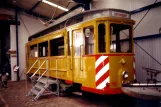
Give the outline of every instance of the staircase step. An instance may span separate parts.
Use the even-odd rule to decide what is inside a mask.
[[[37,96],[40,91],[33,89],[32,88],[32,93]]]
[[[44,85],[44,84],[43,84],[38,83],[34,86],[39,89],[45,88]]]
[[[49,84],[53,84],[57,82],[58,81],[48,78],[46,78],[42,77],[39,81],[40,83]]]
[[[36,75],[31,79],[33,79],[37,80],[40,76]]]

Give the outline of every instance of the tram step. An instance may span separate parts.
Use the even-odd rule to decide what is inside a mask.
[[[57,81],[58,80],[49,79],[51,78],[46,78],[42,77],[39,81],[40,83],[47,84],[54,84],[55,83],[56,85]]]
[[[82,92],[71,92],[76,95],[82,96]]]
[[[38,83],[34,86],[37,88],[41,90],[43,88],[47,88],[43,85],[45,84]]]
[[[32,93],[37,96],[38,95],[40,91],[33,89],[32,88]]]

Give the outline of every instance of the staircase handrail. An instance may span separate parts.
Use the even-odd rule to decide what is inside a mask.
[[[39,81],[44,75],[48,70],[48,68],[38,79],[37,81]]]
[[[26,74],[28,74],[38,61],[39,59],[38,57],[37,59],[34,63],[29,69]]]
[[[43,65],[48,59],[46,58],[43,62],[35,72],[30,78],[32,79],[40,69]]]

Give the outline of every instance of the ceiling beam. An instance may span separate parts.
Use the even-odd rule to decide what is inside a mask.
[[[86,10],[90,10],[90,4],[91,0],[72,0],[75,2],[82,5],[82,7]]]
[[[161,2],[156,2],[158,3],[151,4],[144,7],[142,7],[138,9],[131,11],[131,14],[135,14],[149,9],[154,8],[161,6]]]
[[[19,11],[24,12],[28,14],[36,17],[41,18],[45,20],[50,20],[50,18],[36,13],[35,12],[31,12],[22,8],[15,6],[13,7],[15,8]]]
[[[36,10],[37,6],[39,6],[42,2],[42,0],[40,0],[28,11],[32,12],[35,8]]]
[[[0,24],[4,24],[13,25],[17,25],[15,24],[20,25],[20,22],[19,21],[11,20],[0,20]]]
[[[7,4],[4,5],[8,8],[16,9],[21,12],[23,12],[29,15],[36,17],[41,18],[45,20],[50,20],[50,18],[36,13],[34,12],[32,12],[28,10],[26,10],[22,8],[12,5],[7,3]]]

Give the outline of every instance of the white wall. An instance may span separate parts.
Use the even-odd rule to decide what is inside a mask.
[[[160,12],[161,10],[161,6],[156,8],[151,9],[144,19],[143,20],[135,30],[134,34],[136,38],[137,37],[149,35],[158,34],[159,32],[159,28],[161,28],[161,23],[160,19],[161,21],[161,16]],[[132,15],[132,20],[133,18],[136,22],[135,26],[139,21],[140,21],[143,16],[147,11],[142,11],[144,12],[141,12],[137,14]]]
[[[21,80],[25,79],[24,70],[26,62],[25,59],[25,45],[28,41],[28,37],[34,34],[50,27],[68,18],[81,12],[82,10],[82,8],[79,8],[62,17],[57,20],[53,21],[55,22],[51,24],[47,27],[42,24],[38,19],[32,16],[28,15],[24,13],[19,13],[18,17],[18,21],[20,21],[20,25],[18,27],[18,32],[19,40],[18,44],[19,50],[19,66],[20,78]],[[11,49],[17,50],[16,49],[16,27],[15,25],[11,25],[10,28],[11,45]],[[11,79],[12,81],[16,81],[17,80],[17,76],[16,72],[13,72],[13,66],[16,65],[17,61],[17,58],[15,57],[11,57]],[[0,8],[0,14],[4,14],[13,15],[15,18],[15,11],[13,10],[8,9]]]
[[[37,19],[31,16],[23,14],[20,13],[18,16],[18,21],[20,21],[20,25],[18,27],[18,33],[19,39],[17,40],[19,40],[18,44],[19,50],[19,65],[20,69],[19,70],[21,78],[20,76],[21,81],[22,80],[25,79],[25,76],[23,72],[25,67],[26,62],[25,61],[25,45],[28,41],[28,37],[33,34],[45,28],[45,26]],[[11,43],[11,47],[10,45],[11,49],[17,50],[16,49],[16,27],[15,25],[11,25],[10,28],[10,33]],[[16,72],[13,72],[13,69],[12,69],[15,64],[16,66],[17,60],[17,58],[15,57],[11,57],[11,79],[12,81],[16,81],[17,80],[17,76]],[[14,10],[2,9],[4,8],[0,9],[0,14],[7,14],[15,16],[15,12]],[[27,30],[28,28],[28,32]]]
[[[10,28],[10,47],[12,50],[16,50],[16,33],[15,35],[16,30],[15,25],[11,25]],[[16,81],[17,79],[17,73],[13,71],[13,66],[16,65],[17,65],[17,57],[10,57],[11,59],[10,58],[11,68],[11,79],[12,81]]]
[[[36,32],[41,30],[45,28],[45,27],[38,19],[24,15],[20,14],[22,15],[19,14],[19,16],[18,20],[19,20],[21,24],[18,28],[19,32],[18,30],[19,35],[18,33],[19,37],[19,44],[18,42],[19,46],[18,44],[19,48],[19,57],[20,75],[21,77],[19,78],[24,79],[25,77],[25,75],[21,73],[25,70],[24,69],[26,64],[25,57],[25,45],[28,41],[28,37],[32,35]],[[28,28],[28,32],[27,30]]]
[[[42,24],[38,19],[30,16],[30,17],[26,15],[21,14],[19,18],[19,20],[21,24],[19,27],[19,61],[20,71],[20,75],[22,74],[22,75],[21,78],[21,79],[25,79],[25,75],[23,75],[22,72],[24,71],[25,65],[26,64],[25,59],[25,44],[26,44],[28,40],[29,34],[30,32],[30,35],[32,35],[38,32],[48,28],[68,18],[68,17],[72,17],[71,16],[76,14],[82,11],[82,8],[79,8],[61,18],[57,20],[52,24],[47,27]],[[27,30],[28,29],[29,33],[28,34]],[[26,30],[25,25],[27,28],[27,29]],[[24,25],[23,23],[24,21]]]

